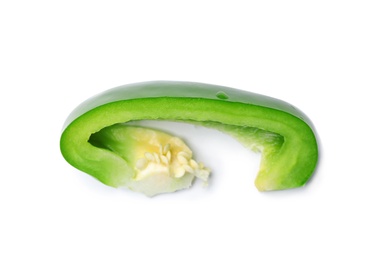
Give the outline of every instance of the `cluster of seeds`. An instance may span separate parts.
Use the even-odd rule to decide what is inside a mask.
[[[135,166],[138,170],[143,170],[147,167],[150,162],[153,162],[159,164],[163,164],[167,166],[169,166],[169,165],[171,161],[171,157],[170,144],[168,144],[164,146],[160,145],[159,154],[155,152],[152,153],[148,152],[145,153],[143,158],[138,159]]]
[[[177,153],[176,160],[172,159],[172,154],[170,150],[170,144],[166,144],[165,146],[160,145],[159,153],[153,152],[154,153],[146,152],[143,158],[138,159],[135,166],[139,171],[146,169],[149,164],[152,163],[163,166],[167,167],[169,173],[176,178],[179,178],[185,175],[185,173],[190,173],[199,178],[205,182],[207,182],[210,173],[210,169],[206,167],[201,163],[196,162],[188,152],[182,151]]]

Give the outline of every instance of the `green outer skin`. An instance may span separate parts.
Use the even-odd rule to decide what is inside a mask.
[[[270,97],[230,88],[206,84],[187,82],[155,81],[127,85],[111,89],[89,99],[76,108],[69,116],[65,123],[60,143],[61,151],[65,159],[73,166],[93,176],[102,182],[113,187],[126,186],[133,177],[128,165],[122,158],[110,151],[93,146],[88,141],[92,133],[96,133],[103,128],[114,124],[127,122],[135,120],[176,120],[191,121],[211,127],[215,124],[217,129],[231,134],[239,139],[245,139],[245,129],[259,129],[278,134],[283,137],[283,144],[276,149],[267,144],[263,144],[263,150],[264,154],[259,172],[255,181],[256,186],[260,191],[271,190],[278,190],[299,187],[305,184],[314,171],[318,158],[318,148],[312,124],[304,114],[288,103]],[[255,136],[244,142],[256,142]]]

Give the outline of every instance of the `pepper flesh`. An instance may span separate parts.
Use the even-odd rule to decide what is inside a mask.
[[[124,159],[114,152],[94,146],[89,142],[91,135],[111,125],[139,120],[162,120],[183,121],[217,129],[226,133],[230,134],[252,150],[262,152],[261,164],[255,183],[259,191],[278,190],[300,187],[305,184],[313,173],[318,159],[318,149],[313,126],[308,118],[300,111],[288,103],[262,95],[225,87],[199,83],[185,82],[155,81],[127,85],[111,89],[96,96],[84,102],[71,113],[65,123],[60,143],[62,153],[65,159],[73,166],[93,176],[102,182],[112,187],[127,186],[134,177]]]

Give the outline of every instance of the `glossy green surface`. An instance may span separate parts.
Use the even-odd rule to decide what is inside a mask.
[[[205,84],[185,82],[148,82],[123,86],[109,90],[86,101],[73,111],[66,121],[61,139],[61,150],[65,159],[75,167],[93,176],[108,185],[116,187],[121,186],[127,186],[134,176],[125,160],[113,152],[93,146],[89,141],[91,135],[110,125],[137,120],[177,120],[195,123],[214,128],[232,135],[248,147],[254,150],[259,150],[263,153],[261,165],[255,183],[259,190],[278,190],[298,187],[304,185],[314,171],[318,157],[318,150],[315,135],[308,119],[302,112],[285,102],[264,96],[235,89]]]

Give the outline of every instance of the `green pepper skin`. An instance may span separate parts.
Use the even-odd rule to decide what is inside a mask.
[[[93,176],[102,182],[113,187],[125,186],[134,177],[126,162],[118,155],[110,151],[93,146],[89,141],[91,134],[95,133],[106,127],[116,124],[137,120],[166,120],[191,122],[220,130],[234,136],[244,144],[254,150],[259,150],[263,153],[261,166],[255,181],[256,186],[260,191],[279,190],[299,187],[305,184],[314,172],[318,158],[318,148],[312,123],[302,112],[286,102],[265,96],[231,88],[207,84],[187,82],[155,81],[127,85],[111,89],[89,99],[76,108],[69,116],[65,123],[60,143],[61,151],[65,159],[73,166]]]

